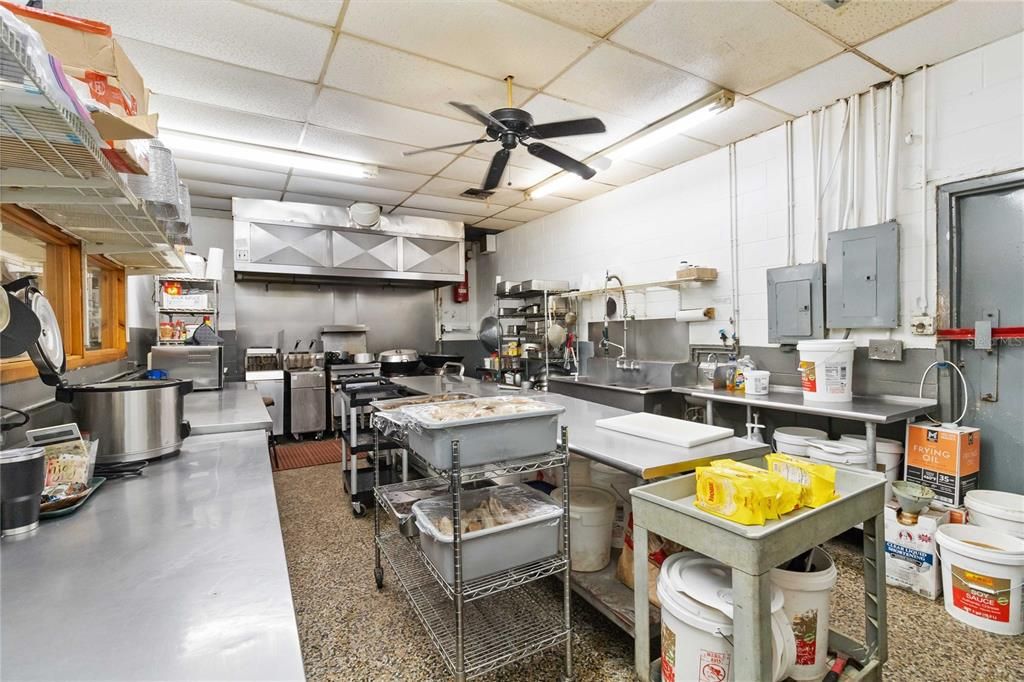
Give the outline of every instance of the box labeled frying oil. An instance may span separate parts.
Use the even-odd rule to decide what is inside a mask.
[[[977,487],[978,473],[980,466],[980,450],[981,436],[979,428],[950,425],[940,425],[929,422],[919,422],[907,425],[906,450],[904,469],[904,480],[931,488],[935,493],[934,506],[945,508],[962,506],[965,494]]]
[[[889,501],[884,510],[885,543],[886,561],[885,567],[886,584],[910,591],[932,600],[937,599],[942,593],[942,577],[939,557],[936,551],[935,532],[939,526],[949,522],[949,511],[928,509],[916,515],[901,512],[896,501]]]

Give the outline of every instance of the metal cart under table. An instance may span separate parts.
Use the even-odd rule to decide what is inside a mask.
[[[646,529],[732,567],[734,607],[734,680],[772,680],[771,589],[769,570],[863,522],[865,607],[865,644],[859,643],[833,630],[830,634],[829,648],[844,651],[864,667],[854,679],[880,681],[882,664],[887,660],[884,524],[885,478],[878,474],[837,467],[836,488],[841,497],[816,509],[803,508],[762,526],[745,526],[709,514],[693,506],[696,489],[695,473],[642,486],[632,490],[634,534],[636,636],[635,641],[635,668],[640,681],[660,680],[660,669],[651,672]]]

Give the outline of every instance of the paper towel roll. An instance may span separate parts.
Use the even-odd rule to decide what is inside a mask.
[[[223,264],[223,249],[212,246],[209,250],[206,267],[206,279],[222,280]]]
[[[714,319],[714,308],[702,308],[700,309],[690,309],[677,311],[674,319],[678,322],[696,322]]]

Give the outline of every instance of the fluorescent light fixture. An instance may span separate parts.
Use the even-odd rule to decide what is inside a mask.
[[[274,166],[312,171],[346,178],[367,179],[376,177],[379,169],[375,166],[321,156],[248,144],[224,141],[211,138],[186,134],[174,131],[167,131],[158,136],[160,140],[173,151],[184,153],[194,153],[222,158],[226,161],[246,161]]]
[[[529,192],[530,198],[539,198],[547,196],[567,187],[583,181],[580,177],[572,173],[563,173],[553,177],[552,179],[539,185]]]
[[[613,159],[625,158],[639,151],[646,149],[709,120],[732,107],[734,102],[734,94],[728,91],[722,90],[691,105],[651,125],[608,151],[606,155]]]

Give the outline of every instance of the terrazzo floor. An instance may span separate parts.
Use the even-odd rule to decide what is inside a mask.
[[[354,519],[341,486],[338,464],[274,472],[274,477],[292,590],[307,679],[316,680],[423,682],[448,679],[430,641],[387,568],[384,589],[378,593],[373,582],[372,513],[361,519]],[[996,636],[961,624],[945,614],[941,599],[933,602],[897,589],[888,589],[889,660],[884,669],[888,682],[1024,681],[1024,636],[1011,638]],[[632,640],[580,599],[574,599],[574,655],[577,682],[633,681]],[[833,626],[854,634],[863,632],[863,590],[857,541],[845,537],[828,545],[840,572],[833,600]],[[476,679],[501,682],[552,681],[560,679],[563,661],[557,648]],[[557,599],[561,584],[553,579],[540,585]]]

